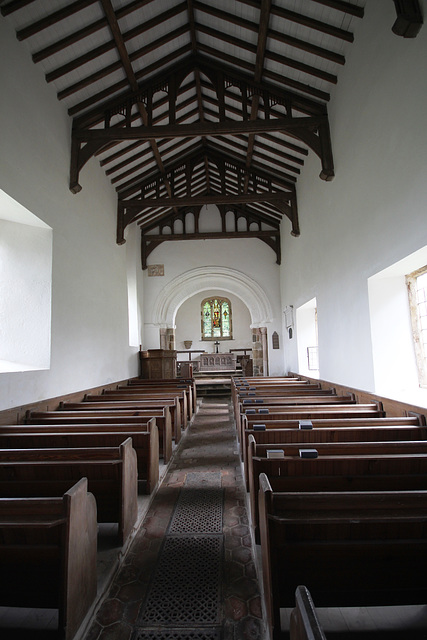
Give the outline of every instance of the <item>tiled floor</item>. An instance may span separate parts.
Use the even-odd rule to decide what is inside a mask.
[[[202,399],[198,412],[175,453],[162,484],[154,498],[122,565],[83,640],[136,640],[140,638],[166,638],[221,637],[225,640],[257,640],[264,637],[262,619],[262,607],[246,507],[243,483],[231,408],[229,398]],[[196,587],[190,590],[187,584],[179,584],[179,573],[171,566],[171,581],[166,584],[164,598],[169,599],[170,606],[159,602],[158,610],[170,608],[172,618],[165,623],[161,616],[156,623],[156,612],[151,612],[155,623],[144,623],[145,602],[153,603],[152,590],[160,560],[165,552],[165,541],[168,537],[171,520],[188,476],[192,475],[191,490],[195,492],[205,489],[210,477],[218,477],[223,499],[221,543],[215,547],[220,555],[220,580],[217,603],[218,611],[214,623],[194,613],[195,608],[202,608],[206,580],[202,579],[210,569],[208,560],[205,568],[197,565],[193,550],[188,560],[196,565],[195,574],[184,572],[187,583],[194,577]],[[205,543],[206,531],[195,533],[190,522],[188,531],[180,531],[188,541],[201,538]],[[182,551],[177,558],[177,562],[182,561]]]

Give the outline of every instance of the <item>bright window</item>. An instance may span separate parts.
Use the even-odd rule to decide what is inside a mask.
[[[298,369],[299,373],[313,377],[319,377],[319,364],[318,341],[317,318],[317,299],[314,298],[296,309],[297,340],[298,356]]]
[[[407,275],[406,279],[408,290],[414,343],[420,386],[427,387],[427,266]]]
[[[427,258],[427,245],[368,278],[368,284],[371,338],[375,385],[374,390],[376,394],[423,407],[427,406],[427,387],[422,385],[419,371],[422,360],[416,357],[419,344],[418,319],[415,323],[416,315],[412,312],[418,305],[409,301],[408,291],[414,288],[409,286],[408,275],[410,280],[426,272]]]
[[[0,373],[46,369],[50,367],[52,259],[52,229],[0,189]]]
[[[215,297],[203,300],[201,306],[201,322],[202,340],[232,339],[232,314],[230,301],[226,298],[219,298]]]

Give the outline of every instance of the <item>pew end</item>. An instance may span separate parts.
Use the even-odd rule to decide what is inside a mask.
[[[310,593],[306,586],[300,584],[295,591],[295,608],[292,610],[290,618],[290,640],[327,640],[317,616],[316,610]]]
[[[97,526],[96,503],[93,495],[87,491],[87,478],[82,478],[60,497],[26,498],[0,498],[0,556],[2,571],[2,580],[0,584],[0,602],[2,606],[58,609],[58,635],[65,640],[72,640],[81,625],[95,598],[97,590],[97,569],[96,565],[97,543]]]

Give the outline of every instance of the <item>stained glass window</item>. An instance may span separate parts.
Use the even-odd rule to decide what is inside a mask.
[[[225,298],[208,298],[203,301],[201,306],[202,326],[202,339],[207,340],[214,340],[222,338],[232,338],[232,321],[231,304],[229,300]]]

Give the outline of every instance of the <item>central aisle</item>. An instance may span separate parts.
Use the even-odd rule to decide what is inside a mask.
[[[230,399],[210,398],[201,400],[198,411],[176,450],[173,459],[106,598],[84,640],[172,640],[257,640],[263,637],[262,609],[245,499],[245,495]]]

